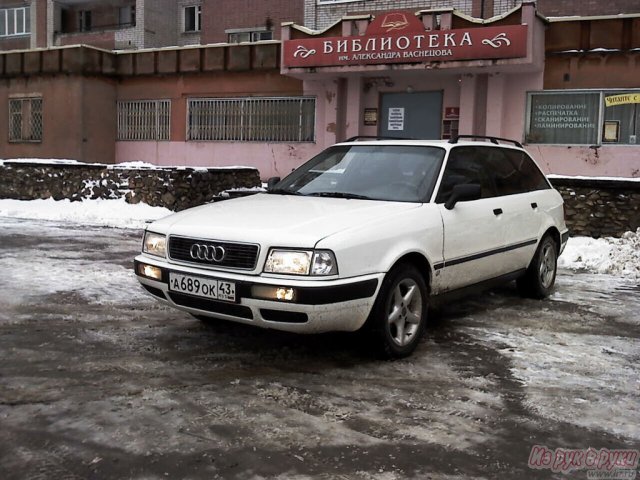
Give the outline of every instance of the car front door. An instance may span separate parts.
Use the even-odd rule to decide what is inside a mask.
[[[434,293],[441,293],[477,283],[508,273],[508,267],[502,263],[501,253],[505,245],[504,199],[498,196],[490,173],[483,160],[488,151],[485,147],[461,146],[451,150],[439,188],[436,199],[442,219],[444,232],[443,251],[444,262],[435,266]],[[451,209],[446,209],[445,202],[450,197],[453,187],[458,184],[478,184],[481,188],[481,199],[459,202]]]

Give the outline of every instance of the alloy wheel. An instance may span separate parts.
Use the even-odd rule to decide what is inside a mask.
[[[410,343],[419,331],[422,314],[423,301],[419,286],[412,278],[406,278],[398,282],[393,290],[389,300],[388,315],[388,326],[390,335],[394,343],[400,346],[404,346]]]

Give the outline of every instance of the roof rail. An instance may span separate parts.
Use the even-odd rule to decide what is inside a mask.
[[[365,136],[362,135],[358,136],[354,136],[346,140],[343,141],[346,142],[353,142],[363,140],[413,140],[410,138],[397,137],[383,136]]]
[[[512,143],[519,148],[523,148],[522,144],[515,140],[507,139],[498,137],[478,135],[457,135],[452,137],[448,143],[457,144],[459,139],[469,138],[470,139],[481,139],[488,140],[497,145],[499,144],[499,141],[504,142]]]

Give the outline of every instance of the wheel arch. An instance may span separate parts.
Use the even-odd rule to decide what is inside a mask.
[[[562,245],[561,240],[561,235],[558,229],[554,226],[548,227],[540,238],[539,244],[545,236],[549,235],[553,239],[556,246],[556,252],[559,256],[561,245]]]
[[[431,265],[427,258],[421,252],[410,252],[406,253],[396,260],[389,270],[390,271],[400,264],[403,263],[414,265],[423,276],[428,290],[431,291],[432,272]]]

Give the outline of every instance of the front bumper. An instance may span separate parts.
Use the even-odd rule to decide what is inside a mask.
[[[283,279],[207,270],[180,265],[176,265],[144,255],[140,255],[134,259],[136,277],[144,288],[155,297],[178,309],[194,314],[255,325],[262,327],[300,333],[318,333],[330,331],[355,331],[364,324],[372,307],[384,274],[372,274],[354,278],[333,280]],[[200,297],[169,290],[169,272],[234,282],[236,290],[236,302],[229,302]],[[296,293],[293,301],[267,299],[257,291],[272,290],[281,287],[293,289]],[[142,274],[144,265],[155,267],[160,271],[159,280]]]

